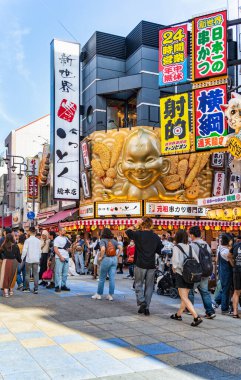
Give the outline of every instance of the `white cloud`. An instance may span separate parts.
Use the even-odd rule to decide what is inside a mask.
[[[17,124],[18,125],[16,121],[10,116],[8,114],[5,110],[4,107],[4,105],[0,103],[0,119],[4,120],[6,122],[11,125],[15,126],[15,128]]]

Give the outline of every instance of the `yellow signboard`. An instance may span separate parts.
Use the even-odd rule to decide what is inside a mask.
[[[228,150],[230,154],[236,158],[240,159],[241,157],[241,141],[240,139],[236,137],[233,137],[229,140],[228,145]]]
[[[160,99],[160,110],[161,132],[161,154],[170,154],[183,153],[190,152],[191,143],[190,142],[191,136],[190,132],[188,104],[188,94],[184,93],[163,98]]]

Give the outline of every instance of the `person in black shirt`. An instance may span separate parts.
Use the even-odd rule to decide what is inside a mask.
[[[137,304],[139,307],[138,313],[148,315],[150,315],[149,308],[153,292],[154,286],[155,264],[155,254],[161,254],[161,250],[163,246],[159,237],[151,230],[153,225],[152,218],[144,217],[136,224],[135,228],[139,230],[133,231],[134,227],[131,227],[125,232],[129,239],[134,240],[135,244],[135,253],[134,257],[135,271],[135,289],[137,301]]]
[[[233,267],[233,281],[234,291],[232,300],[233,302],[233,318],[240,318],[238,312],[238,308],[239,298],[241,294],[241,241],[240,237],[238,237],[237,242],[230,250],[229,257],[230,262]]]

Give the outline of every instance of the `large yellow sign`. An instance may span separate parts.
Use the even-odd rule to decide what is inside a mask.
[[[232,137],[228,142],[228,150],[231,155],[238,159],[240,159],[241,157],[241,141],[240,139],[236,137]]]
[[[163,98],[160,99],[160,109],[161,131],[161,154],[171,154],[191,152],[190,151],[191,144],[190,141],[191,136],[190,135],[189,117],[188,106],[188,94],[187,93],[183,94],[180,94]]]

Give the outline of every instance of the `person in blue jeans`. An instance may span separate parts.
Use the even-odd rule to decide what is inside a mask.
[[[18,263],[17,274],[17,286],[18,284],[17,290],[19,290],[23,288],[24,287],[25,289],[25,278],[26,272],[25,265],[25,261],[21,262],[23,263]],[[20,252],[21,255],[22,253],[22,252],[25,240],[26,240],[26,235],[24,234],[20,234],[22,235],[19,235],[18,245]]]
[[[218,261],[218,265],[219,277],[221,284],[221,289],[217,296],[215,297],[215,301],[217,305],[221,304],[221,308],[222,314],[229,314],[230,294],[233,274],[232,267],[229,261],[231,256],[229,254],[231,246],[230,245],[231,241],[231,237],[227,234],[222,234],[220,244],[217,251]]]
[[[197,288],[201,296],[204,307],[206,312],[205,317],[207,319],[212,319],[216,317],[216,315],[212,305],[212,301],[210,293],[208,289],[208,282],[209,278],[207,277],[202,277],[201,281],[199,283],[195,283],[193,288],[189,292],[189,299],[194,305],[194,289],[196,289]],[[201,231],[199,226],[194,226],[189,229],[189,235],[191,239],[191,245],[198,257],[199,257],[199,246],[206,246],[206,248],[211,255],[211,249],[207,243],[201,238]]]
[[[113,234],[109,228],[104,228],[103,231],[100,242],[100,255],[99,253],[100,272],[97,293],[92,296],[92,300],[93,299],[101,300],[104,290],[104,287],[107,275],[108,275],[109,279],[109,293],[106,298],[110,301],[113,301],[113,296],[115,288],[115,277],[117,265],[117,257],[116,253],[117,249],[121,249],[122,248],[114,238]]]
[[[65,229],[60,227],[59,232],[59,236],[56,237],[54,241],[55,263],[55,292],[60,293],[58,292],[65,291],[70,291],[66,284],[67,280],[69,265],[69,254],[68,250],[71,244],[65,236]]]

